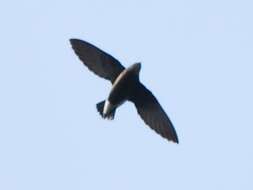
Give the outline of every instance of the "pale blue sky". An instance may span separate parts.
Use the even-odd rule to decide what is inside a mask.
[[[71,189],[138,190],[142,189],[177,190],[189,189],[196,190],[237,190],[253,190],[253,120],[253,91],[252,87],[253,77],[253,1],[222,1],[218,0],[202,1],[193,0],[167,1],[158,0],[154,1],[97,1],[53,1],[49,0],[33,1],[16,1],[10,0],[0,2],[0,48],[1,52],[0,61],[0,190],[67,190]],[[128,102],[117,111],[116,119],[112,122],[101,119],[95,108],[96,103],[107,97],[111,85],[106,81],[95,76],[84,67],[71,50],[68,39],[73,37],[87,40],[113,55],[126,66],[138,61],[142,61],[141,79],[154,93],[172,120],[178,133],[180,145],[169,143],[147,127],[138,116],[133,105]]]

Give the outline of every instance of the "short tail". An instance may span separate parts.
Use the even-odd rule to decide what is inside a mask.
[[[102,101],[96,104],[96,106],[97,110],[101,116],[101,117],[105,119],[106,118],[112,120],[113,120],[115,115],[116,109],[112,110],[112,112],[110,114],[106,115],[103,114],[103,112],[105,101]]]
[[[97,110],[102,117],[103,117],[103,110],[105,102],[106,101],[102,101],[96,104],[96,106]]]

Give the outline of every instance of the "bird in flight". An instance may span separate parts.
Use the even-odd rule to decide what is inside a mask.
[[[127,68],[126,68],[116,59],[107,53],[89,43],[79,39],[70,39],[70,42],[74,51],[79,58],[88,68],[90,70],[99,76],[110,81],[112,85],[112,87],[107,99],[97,103],[96,107],[101,116],[108,119],[114,119],[115,113],[117,108],[127,100],[134,103],[138,113],[145,123],[163,137],[170,141],[177,143],[179,142],[177,135],[172,123],[167,115],[153,94],[140,82],[139,78],[139,74],[141,67],[141,63],[136,63]]]

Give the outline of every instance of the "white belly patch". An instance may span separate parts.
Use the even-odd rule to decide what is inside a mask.
[[[106,100],[103,110],[103,115],[105,115],[110,112],[113,108],[113,105],[108,101],[110,100]]]

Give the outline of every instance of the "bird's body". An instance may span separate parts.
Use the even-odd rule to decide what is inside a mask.
[[[110,80],[112,84],[112,88],[107,99],[98,103],[96,107],[98,111],[103,118],[113,119],[115,115],[116,109],[127,100],[133,102],[135,105],[139,114],[145,122],[149,126],[162,136],[168,140],[171,140],[178,143],[178,140],[176,132],[172,124],[167,115],[162,108],[157,100],[149,90],[140,82],[139,78],[139,74],[141,67],[141,63],[136,63],[129,67],[125,68],[114,58],[108,54],[104,52],[98,48],[84,41],[76,39],[71,39],[70,41],[75,52],[88,68],[96,74],[106,79]]]
[[[116,108],[122,104],[127,100],[130,100],[137,88],[139,84],[139,79],[140,63],[137,63],[122,71],[113,84],[107,100],[105,101],[108,101],[104,104],[109,106],[104,106],[103,111],[103,116],[105,117],[110,114],[110,110],[114,108]]]

